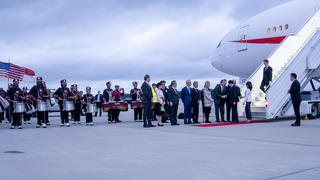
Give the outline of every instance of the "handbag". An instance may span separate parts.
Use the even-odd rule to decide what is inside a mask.
[[[161,112],[165,112],[165,110],[164,106],[161,106]]]

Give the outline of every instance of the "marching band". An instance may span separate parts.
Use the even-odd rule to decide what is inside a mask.
[[[128,111],[128,102],[122,101],[122,98],[125,94],[124,89],[117,85],[115,85],[113,91],[111,81],[106,82],[106,88],[100,96],[94,96],[91,92],[91,87],[86,87],[86,92],[78,91],[78,84],[72,84],[70,90],[67,86],[67,81],[64,79],[60,81],[61,85],[56,91],[51,94],[51,92],[46,86],[45,82],[42,77],[36,77],[36,84],[28,91],[27,87],[19,88],[19,80],[15,79],[13,80],[13,84],[9,84],[7,92],[0,88],[0,124],[4,120],[6,115],[7,122],[11,122],[11,129],[22,129],[22,124],[30,124],[31,117],[36,116],[37,119],[36,128],[46,128],[50,125],[49,118],[49,108],[55,104],[51,102],[51,98],[54,98],[59,106],[61,122],[60,127],[70,127],[69,114],[70,114],[74,124],[81,124],[80,120],[82,114],[85,114],[86,120],[85,125],[89,126],[93,126],[93,114],[97,112],[99,102],[101,104],[103,112],[108,112],[108,123],[120,123],[121,121],[119,117],[121,111]],[[135,122],[142,122],[143,116],[143,96],[144,98],[143,89],[138,89],[138,82],[132,82],[133,87],[130,91],[131,103],[131,108],[134,112],[133,118]],[[152,93],[152,108],[156,98],[154,93]],[[162,108],[158,111],[157,115],[162,112]],[[160,120],[158,124],[162,123]],[[166,102],[161,100],[160,102]]]

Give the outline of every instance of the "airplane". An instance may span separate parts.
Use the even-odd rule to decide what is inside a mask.
[[[248,78],[256,69],[281,43],[288,35],[295,34],[319,9],[320,5],[320,0],[295,0],[280,5],[261,13],[242,23],[227,34],[219,43],[211,59],[212,66],[216,69],[227,74],[239,77],[242,79]]]

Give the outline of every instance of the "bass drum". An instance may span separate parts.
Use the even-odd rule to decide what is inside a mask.
[[[106,102],[108,103],[104,103],[103,106],[103,112],[109,112],[110,110],[115,108],[115,103],[113,102]]]
[[[132,101],[131,105],[131,109],[135,109],[141,107],[142,107],[143,103],[142,105],[142,101]]]
[[[74,111],[75,107],[74,109],[74,105],[73,101],[64,101],[63,104],[63,111]]]
[[[86,113],[95,113],[97,111],[97,107],[96,104],[90,104],[92,103],[88,104],[87,105],[87,109]]]
[[[128,111],[128,103],[126,102],[120,101],[115,103],[116,109],[120,110],[121,111]]]
[[[13,113],[21,113],[25,112],[25,104],[23,103],[14,103],[14,109]]]

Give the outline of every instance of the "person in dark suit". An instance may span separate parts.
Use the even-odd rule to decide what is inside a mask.
[[[172,81],[169,89],[168,92],[169,111],[169,115],[171,124],[172,126],[176,125],[180,125],[177,122],[177,114],[179,102],[179,97],[177,89],[176,91],[177,83],[176,81]]]
[[[227,122],[224,119],[225,105],[226,101],[225,101],[227,97],[226,84],[226,80],[224,79],[219,82],[221,83],[217,85],[214,90],[214,96],[215,110],[216,122],[220,122],[219,113],[220,110],[221,120],[223,122]]]
[[[192,112],[191,95],[191,80],[187,80],[186,82],[186,86],[181,90],[181,98],[184,105],[184,124],[192,124],[191,120]]]
[[[232,103],[230,103],[230,97],[232,86],[234,84],[229,83],[234,81],[230,81],[229,80],[228,85],[226,88],[227,97],[226,100],[226,105],[227,121],[230,122],[231,122],[231,117],[230,119],[231,115]]]
[[[273,71],[271,67],[269,66],[269,62],[268,60],[264,60],[264,66],[265,66],[263,70],[263,79],[260,86],[260,89],[265,93],[267,89],[266,88],[271,84],[272,80],[272,71]]]
[[[150,84],[149,85],[150,79],[150,75],[145,75],[144,78],[144,82],[141,87],[142,92],[143,96],[143,119],[144,123],[143,127],[145,128],[154,127],[156,126],[152,125],[151,119],[152,117],[152,97],[153,99],[152,90]]]
[[[300,126],[300,124],[301,118],[300,113],[301,95],[300,84],[298,80],[297,79],[297,75],[295,73],[291,73],[290,78],[290,79],[292,82],[290,89],[288,92],[291,96],[291,99],[293,106],[296,118],[296,121],[292,124],[290,125],[295,126]]]
[[[200,96],[200,90],[198,90],[198,82],[196,81],[193,82],[193,87],[191,91],[191,100],[192,106],[193,122],[194,124],[198,124],[199,123],[198,118],[199,120],[199,106],[201,97]]]
[[[96,118],[99,110],[99,114],[100,118],[102,114],[102,110],[103,96],[101,94],[101,92],[99,89],[98,94],[95,95],[95,99],[97,103],[96,106],[97,104],[97,111],[95,112],[95,116]]]
[[[229,85],[230,84],[232,85],[231,89],[230,96],[229,100],[232,106],[232,122],[239,122],[238,115],[237,107],[239,100],[239,99],[241,96],[240,92],[240,88],[237,86],[236,85],[236,80],[231,80],[233,81],[229,81]]]

